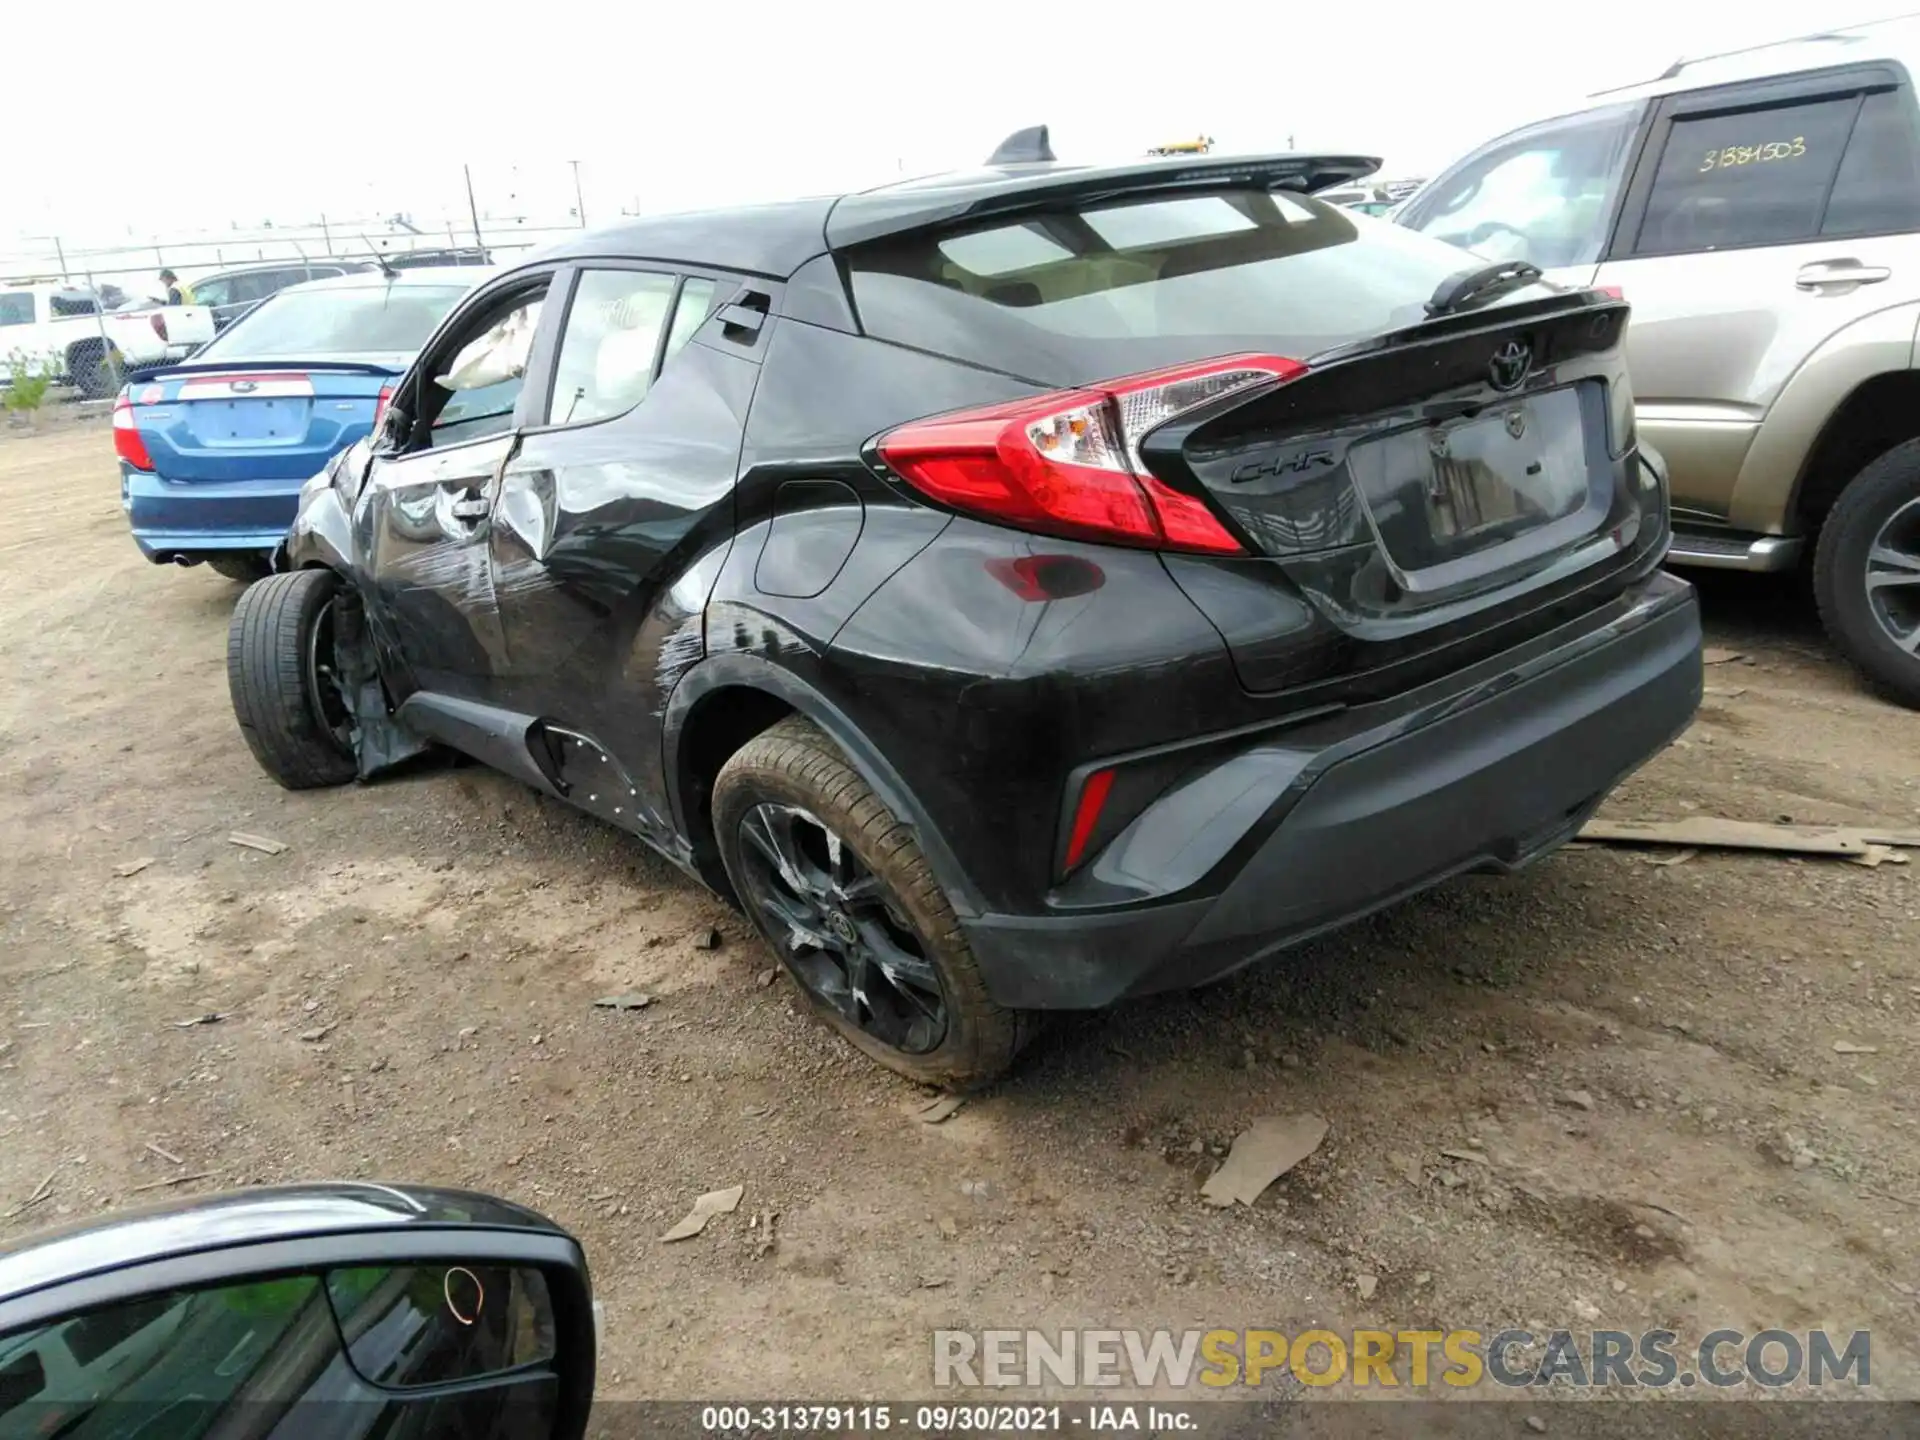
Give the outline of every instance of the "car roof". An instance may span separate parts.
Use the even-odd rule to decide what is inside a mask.
[[[1690,59],[1677,59],[1656,77],[1593,93],[1588,100],[1602,104],[1649,99],[1677,92],[1863,62],[1920,59],[1920,14],[1907,14],[1874,22],[1828,30]]]
[[[441,266],[400,269],[385,278],[376,270],[370,269],[296,283],[276,293],[362,289],[386,285],[406,287],[438,285],[442,287],[457,285],[469,288],[501,272],[497,266]]]
[[[1180,156],[1102,166],[1050,162],[1005,164],[896,182],[848,194],[638,219],[571,238],[541,252],[537,259],[631,258],[693,264],[783,278],[819,254],[926,225],[957,221],[1050,198],[1085,198],[1145,191],[1279,181],[1309,191],[1359,178],[1379,169],[1378,157],[1268,154],[1244,156]]]

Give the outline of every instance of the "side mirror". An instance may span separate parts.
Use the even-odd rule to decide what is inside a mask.
[[[577,1440],[585,1431],[594,1385],[596,1323],[585,1256],[574,1238],[537,1214],[493,1197],[466,1192],[354,1184],[262,1188],[80,1225],[0,1250],[0,1440],[32,1436],[348,1437],[405,1435],[423,1440],[475,1436],[511,1440]]]

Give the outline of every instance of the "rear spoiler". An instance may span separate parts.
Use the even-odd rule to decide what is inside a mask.
[[[825,225],[827,245],[837,251],[881,238],[1070,203],[1085,204],[1152,194],[1240,186],[1287,189],[1306,194],[1361,179],[1379,170],[1380,157],[1283,153],[1247,156],[1200,156],[1152,160],[1111,167],[1062,166],[1054,170],[1025,170],[1021,173],[977,172],[911,186],[892,186],[842,197],[832,208]]]
[[[404,372],[404,366],[349,360],[270,360],[238,359],[230,361],[182,361],[141,367],[143,380],[151,381],[185,375],[237,372],[248,374],[264,374],[283,371],[304,373],[319,372],[398,376]]]

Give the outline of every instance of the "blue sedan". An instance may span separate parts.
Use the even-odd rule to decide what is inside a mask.
[[[121,496],[136,545],[154,563],[209,564],[220,574],[245,582],[268,572],[268,557],[294,517],[300,487],[338,452],[369,433],[386,395],[456,301],[491,270],[476,268],[438,268],[354,274],[288,287],[249,311],[191,359],[126,385],[116,401],[112,423],[121,472]]]

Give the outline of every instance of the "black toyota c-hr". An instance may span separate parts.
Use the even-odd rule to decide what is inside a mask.
[[[823,1019],[877,1061],[927,1082],[974,1085],[1008,1066],[1042,1012],[1203,982],[1461,871],[1518,868],[1569,837],[1616,783],[1687,725],[1700,696],[1699,625],[1690,588],[1656,569],[1669,539],[1663,476],[1637,444],[1621,344],[1628,306],[1316,201],[1307,192],[1371,172],[1371,159],[1283,155],[1076,168],[1043,159],[844,196],[638,222],[583,237],[492,279],[458,307],[389,398],[375,433],[310,482],[272,576],[245,592],[232,622],[228,670],[242,733],[269,774],[295,788],[361,779],[435,744],[456,748],[640,836],[747,912]]]

